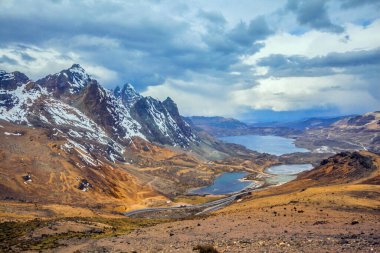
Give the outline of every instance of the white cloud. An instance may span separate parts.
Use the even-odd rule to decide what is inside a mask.
[[[380,107],[380,102],[373,97],[369,90],[369,84],[354,76],[350,75],[342,75],[338,74],[333,76],[311,77],[296,77],[274,78],[269,78],[259,81],[259,84],[248,89],[235,91],[232,94],[232,98],[237,104],[248,106],[254,109],[270,109],[276,111],[281,111],[296,110],[300,108],[305,109],[329,107],[333,106],[339,108],[342,113],[348,113],[369,111]]]
[[[142,94],[145,96],[151,96],[162,101],[169,96],[177,103],[181,114],[187,116],[196,115],[213,116],[218,115],[231,116],[239,114],[242,110],[236,103],[227,97],[230,92],[230,88],[226,87],[221,87],[217,84],[215,84],[200,82],[200,80],[188,82],[179,80],[168,79],[164,84],[156,86],[149,86]]]
[[[107,84],[114,82],[118,80],[118,76],[117,72],[113,71],[102,66],[87,64],[89,63],[83,63],[82,66],[86,71],[88,73],[94,78],[100,82],[103,85],[107,87],[109,86]]]
[[[374,22],[367,27],[365,27],[353,24],[345,24],[346,32],[343,34],[330,33],[313,30],[311,30],[301,35],[293,35],[286,32],[278,33],[270,37],[263,41],[265,45],[259,52],[253,55],[245,57],[243,61],[247,64],[254,65],[258,59],[274,54],[291,55],[299,55],[309,57],[323,56],[333,52],[340,53],[356,50],[368,50],[378,48],[380,44],[380,19]]]
[[[69,43],[74,47],[84,47],[82,46],[89,47],[97,47],[114,48],[118,48],[120,45],[120,41],[114,38],[105,37],[93,36],[91,36],[82,34],[80,35],[75,36],[67,43]]]
[[[246,57],[243,62],[252,66],[256,75],[263,78],[258,80],[258,84],[253,84],[250,88],[233,91],[231,96],[235,103],[244,106],[248,106],[254,109],[271,109],[275,111],[281,111],[330,107],[338,108],[343,113],[360,113],[367,111],[375,110],[380,107],[380,102],[373,91],[375,87],[379,85],[371,80],[365,80],[356,73],[345,73],[345,68],[331,68],[335,75],[308,77],[295,76],[274,78],[265,76],[267,68],[255,65],[259,59],[275,54],[290,56],[298,55],[310,58],[318,56],[322,56],[332,53],[339,53],[361,50],[369,50],[378,48],[380,44],[380,19],[365,27],[353,24],[345,24],[346,34],[342,35],[311,30],[301,35],[294,35],[287,33],[279,33],[272,36],[263,41],[265,45],[258,53]]]
[[[117,78],[117,73],[104,67],[83,61],[79,55],[73,52],[62,53],[52,48],[42,48],[34,46],[15,45],[2,48],[0,48],[0,58],[5,57],[12,60],[12,61],[2,61],[0,69],[10,72],[17,71],[24,73],[33,80],[36,80],[50,74],[56,73],[64,69],[69,68],[72,64],[77,63],[81,64],[86,70],[86,71],[101,83],[106,84],[116,80]],[[16,65],[13,61],[17,62]]]

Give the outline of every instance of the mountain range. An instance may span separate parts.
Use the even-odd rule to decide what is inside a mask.
[[[78,64],[74,64],[70,68],[55,74],[49,75],[34,82],[25,75],[19,72],[8,73],[4,71],[0,71],[0,118],[13,123],[27,125],[33,127],[41,127],[51,129],[54,136],[63,136],[75,145],[81,145],[87,150],[99,152],[111,161],[115,159],[123,160],[122,155],[122,147],[130,144],[133,138],[137,137],[154,143],[185,148],[197,143],[199,139],[187,122],[183,120],[174,101],[169,98],[162,102],[151,97],[144,97],[137,93],[131,84],[125,84],[122,88],[118,87],[113,91],[107,90],[94,79]]]

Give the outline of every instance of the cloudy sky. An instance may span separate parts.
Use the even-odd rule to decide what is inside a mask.
[[[34,80],[69,67],[74,63],[78,63],[105,86],[110,89],[130,81],[142,94],[164,99],[169,96],[175,100],[184,115],[213,115],[232,116],[249,121],[268,120],[288,120],[311,116],[325,116],[360,113],[380,109],[380,0],[206,0],[148,0],[144,1],[100,0],[0,0],[0,68],[9,71],[21,70]]]

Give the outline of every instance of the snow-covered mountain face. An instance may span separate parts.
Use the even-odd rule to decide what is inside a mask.
[[[96,165],[96,156],[103,156],[112,161],[116,159],[123,160],[124,147],[130,144],[134,136],[156,143],[174,146],[186,147],[198,141],[190,126],[182,120],[175,103],[169,98],[163,102],[150,97],[143,97],[135,91],[132,85],[127,84],[120,88],[110,91],[101,86],[98,82],[89,76],[82,67],[74,63],[72,67],[34,82],[20,72],[7,73],[0,70],[0,119],[19,124],[49,129],[52,138],[61,138],[67,142],[63,145],[67,149],[74,148],[88,153],[86,159]]]
[[[121,89],[118,85],[115,89],[114,92],[114,94],[116,97],[121,99],[125,106],[130,108],[132,106],[139,100],[143,97],[138,93],[136,91],[133,86],[129,83],[126,83]]]
[[[192,132],[191,128],[182,118],[179,114],[176,104],[169,98],[162,102],[151,97],[143,97],[136,102],[135,102],[131,109],[131,114],[138,122],[144,122],[142,130],[147,138],[153,141],[174,146],[180,146],[185,147],[189,145],[189,143],[197,141],[197,137]]]
[[[167,98],[164,102],[158,100],[151,97],[144,97],[137,92],[131,84],[127,83],[122,88],[118,87],[115,88],[114,93],[115,97],[121,100],[125,107],[130,111],[130,115],[141,125],[141,131],[146,137],[149,140],[163,144],[175,146],[187,147],[191,142],[197,142],[197,138],[194,134],[190,126],[183,120],[178,111],[177,106],[171,98]]]
[[[47,76],[35,82],[41,86],[46,87],[47,91],[53,95],[54,97],[59,98],[62,96],[68,96],[77,94],[85,88],[89,82],[93,80],[85,71],[80,65],[74,64],[71,68],[67,69],[55,74]]]

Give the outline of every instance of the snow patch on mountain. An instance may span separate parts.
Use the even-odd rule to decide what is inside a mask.
[[[46,95],[47,91],[39,86],[33,88],[27,89],[29,82],[18,87],[14,90],[10,90],[0,89],[0,97],[4,95],[8,96],[8,100],[0,100],[0,118],[8,121],[20,124],[26,124],[31,125],[29,122],[27,117],[29,112],[30,107],[34,104],[36,100],[40,98],[42,95]]]
[[[6,71],[2,70],[0,70],[0,80],[6,81],[15,79],[15,77],[14,73],[7,73]]]
[[[69,70],[68,68],[68,72],[72,73],[71,74],[69,77],[69,81],[70,80],[73,87],[78,88],[83,88],[91,79],[90,75],[88,75],[82,67],[78,64],[74,64]]]

